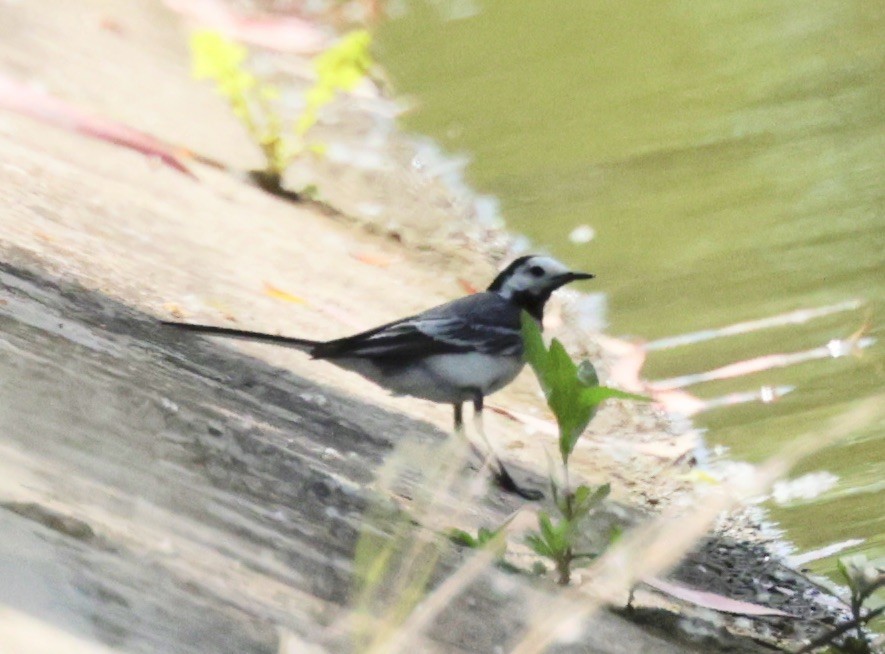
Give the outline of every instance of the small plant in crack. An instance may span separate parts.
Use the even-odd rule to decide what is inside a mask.
[[[214,80],[218,93],[226,99],[235,115],[261,150],[265,159],[265,169],[253,172],[253,177],[260,186],[271,192],[282,193],[281,182],[283,173],[294,160],[307,154],[322,155],[326,146],[310,138],[310,132],[317,123],[321,109],[330,103],[338,93],[352,90],[368,73],[373,64],[369,49],[372,38],[366,30],[356,30],[345,35],[337,43],[315,57],[312,63],[317,81],[306,91],[302,111],[294,120],[286,121],[279,105],[280,91],[278,87],[255,76],[247,67],[248,49],[213,30],[199,30],[192,34],[190,41],[194,78]]]
[[[535,553],[552,561],[555,567],[558,583],[565,585],[570,582],[573,565],[590,562],[602,552],[578,551],[577,545],[582,528],[593,512],[609,494],[610,487],[608,483],[595,488],[581,484],[573,488],[569,479],[569,460],[581,435],[595,415],[600,405],[607,399],[626,399],[643,401],[647,398],[600,385],[594,367],[587,361],[576,365],[559,341],[554,338],[549,348],[544,345],[539,326],[533,319],[524,314],[522,328],[526,360],[535,372],[559,429],[558,441],[561,464],[561,474],[554,474],[551,464],[550,484],[557,515],[551,515],[543,510],[538,513],[538,531],[527,536],[527,543]]]
[[[846,638],[841,647],[843,651],[861,654],[868,654],[872,651],[869,638],[864,629],[864,625],[882,612],[882,605],[875,610],[866,608],[866,604],[879,589],[885,587],[885,560],[869,561],[862,553],[852,556],[840,558],[837,562],[837,568],[849,588],[850,594],[850,606],[855,634]]]
[[[539,326],[534,319],[524,313],[522,328],[525,358],[536,374],[548,404],[556,419],[559,430],[558,445],[561,471],[556,472],[551,461],[550,483],[555,509],[555,516],[543,510],[538,512],[538,530],[527,535],[526,542],[535,553],[552,562],[556,570],[558,584],[569,584],[574,566],[588,563],[602,553],[580,550],[581,534],[593,512],[610,493],[610,484],[604,484],[595,488],[582,484],[572,488],[569,477],[569,460],[580,437],[604,401],[608,399],[623,399],[647,401],[647,398],[599,385],[595,370],[588,361],[576,366],[559,340],[554,339],[549,348],[544,345]],[[454,542],[474,549],[487,548],[497,555],[499,566],[515,569],[502,560],[506,549],[504,531],[509,521],[494,529],[481,527],[475,536],[460,529],[450,530],[449,535]],[[547,571],[539,561],[534,570],[541,573]],[[610,535],[609,543],[620,534],[615,531]]]

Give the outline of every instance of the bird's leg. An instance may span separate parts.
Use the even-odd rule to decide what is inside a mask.
[[[479,459],[482,463],[483,467],[485,466],[489,457],[469,438],[467,437],[464,429],[463,414],[463,406],[461,403],[453,404],[454,414],[454,429],[455,435],[469,446],[471,450]]]
[[[484,401],[483,394],[477,393],[474,397],[474,421],[475,427],[487,448],[495,469],[494,476],[495,482],[501,489],[518,495],[529,500],[538,500],[543,498],[543,493],[539,490],[520,487],[508,472],[485,433],[482,414]]]
[[[453,405],[454,415],[454,433],[460,437],[464,437],[463,412],[463,403],[457,403]]]

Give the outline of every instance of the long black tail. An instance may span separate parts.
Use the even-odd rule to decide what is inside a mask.
[[[318,341],[297,338],[229,328],[197,324],[166,321],[161,321],[161,324],[188,331],[209,335],[266,343],[295,348],[303,351],[310,352],[322,342]]]

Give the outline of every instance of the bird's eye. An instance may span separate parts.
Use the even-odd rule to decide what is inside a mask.
[[[543,268],[539,265],[535,265],[530,267],[528,271],[531,275],[535,277],[539,277],[543,276],[545,272]]]

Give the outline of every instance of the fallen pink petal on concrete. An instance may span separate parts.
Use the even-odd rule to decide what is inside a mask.
[[[194,175],[179,158],[180,154],[186,151],[182,148],[177,148],[150,135],[112,120],[90,114],[64,101],[0,73],[0,108],[7,109],[49,124],[128,148],[157,159],[166,165],[196,180]]]
[[[306,20],[295,16],[250,17],[237,13],[223,3],[216,0],[164,0],[167,7],[205,28],[217,30],[235,40],[276,51],[305,54],[315,54],[325,49],[330,39],[323,31]]]
[[[643,583],[670,596],[704,608],[726,613],[750,616],[796,617],[791,614],[780,610],[753,603],[732,599],[715,593],[699,590],[686,586],[657,578],[645,578]]]

